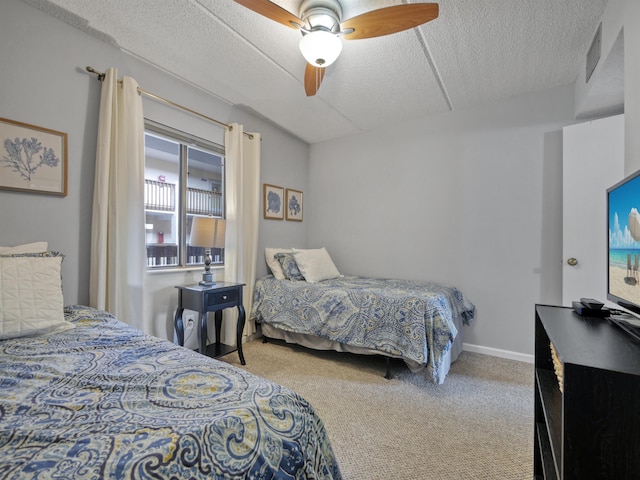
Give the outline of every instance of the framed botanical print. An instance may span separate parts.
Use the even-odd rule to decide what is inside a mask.
[[[286,188],[286,220],[295,221],[303,221],[303,192],[296,190]]]
[[[265,219],[271,219],[282,220],[284,217],[284,191],[283,187],[267,184],[263,184],[263,215]]]
[[[0,185],[1,189],[66,196],[67,192],[67,134],[45,128],[3,118],[0,118]]]

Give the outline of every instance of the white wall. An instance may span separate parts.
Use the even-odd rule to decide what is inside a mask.
[[[639,53],[640,45],[640,3],[636,0],[627,0],[627,5],[624,25],[625,45],[625,75],[624,79],[625,83],[625,174],[629,174],[640,169],[640,126],[640,57]]]
[[[533,353],[533,307],[536,302],[559,303],[561,299],[561,258],[562,126],[573,122],[573,90],[567,87],[496,102],[484,107],[451,113],[311,146],[309,193],[307,200],[310,247],[326,245],[342,273],[430,280],[456,285],[477,307],[477,322],[465,332],[465,343],[527,354]]]
[[[16,0],[0,2],[0,116],[68,133],[68,196],[62,197],[0,191],[0,245],[10,245],[39,240],[47,240],[51,249],[58,250],[66,255],[62,268],[65,302],[70,303],[87,302],[89,274],[87,267],[89,256],[89,234],[93,183],[99,83],[90,77],[79,72],[80,67],[102,57],[110,63],[116,52],[105,44],[99,43]]]
[[[602,17],[602,57],[593,74],[592,78],[596,77],[605,66],[604,60],[613,47],[616,40],[621,32],[624,38],[624,102],[625,124],[625,175],[630,174],[640,168],[640,137],[638,133],[640,126],[640,65],[640,56],[638,52],[640,44],[640,0],[609,0]],[[575,86],[576,105],[579,106],[584,103],[586,98],[590,93],[592,81],[586,84],[584,74],[579,74]]]
[[[63,283],[65,302],[87,304],[89,299],[89,268],[91,218],[100,85],[96,77],[85,72],[84,67],[90,65],[99,70],[117,66],[119,75],[129,75],[135,78],[142,88],[226,123],[237,122],[245,124],[245,129],[262,133],[262,177],[265,182],[306,190],[308,170],[308,145],[250,113],[240,110],[68,25],[17,0],[3,0],[0,5],[0,116],[68,133],[69,147],[68,195],[62,198],[0,190],[0,245],[12,245],[46,239],[52,248],[67,254],[63,266]],[[181,273],[154,273],[146,290],[147,314],[153,316],[157,329],[156,334],[172,338],[172,317],[178,300],[174,285],[198,282],[199,272]],[[156,121],[223,144],[225,130],[215,125],[143,96],[144,116]],[[261,221],[260,245],[292,244],[305,246],[307,223]],[[266,267],[261,262],[258,273],[266,273]]]

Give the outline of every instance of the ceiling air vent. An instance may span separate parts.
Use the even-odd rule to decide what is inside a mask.
[[[600,23],[593,39],[591,45],[587,54],[586,63],[586,82],[588,83],[593,72],[600,58],[601,54],[601,45],[602,23]]]

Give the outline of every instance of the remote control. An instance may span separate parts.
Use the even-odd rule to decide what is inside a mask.
[[[580,301],[583,305],[589,309],[594,310],[599,310],[603,307],[604,303],[600,302],[599,301],[592,298],[581,298]]]

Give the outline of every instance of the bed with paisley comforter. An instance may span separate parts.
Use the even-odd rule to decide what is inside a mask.
[[[309,403],[292,391],[232,366],[135,330],[107,313],[80,306],[65,307],[65,318],[76,327],[59,333],[0,340],[0,479],[38,478],[83,479],[111,478],[206,479],[341,479],[340,471],[322,422]]]
[[[304,281],[280,280],[271,275],[256,280],[251,317],[261,324],[264,337],[281,339],[316,349],[328,349],[366,354],[377,354],[402,359],[413,372],[422,372],[426,379],[434,383],[443,383],[451,365],[462,349],[462,324],[470,324],[475,314],[475,307],[454,287],[431,282],[373,278],[345,275],[312,283]]]

